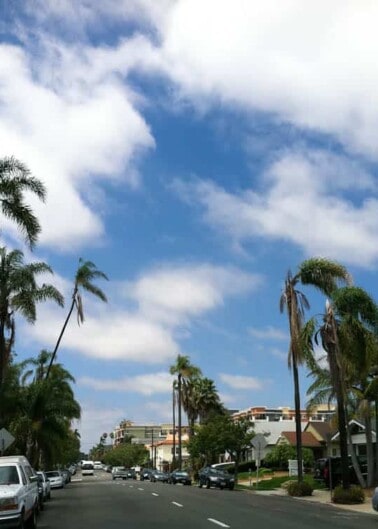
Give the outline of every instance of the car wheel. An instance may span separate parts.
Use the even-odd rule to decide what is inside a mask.
[[[51,498],[51,491],[49,491],[47,495],[47,499],[50,500]]]
[[[37,504],[35,504],[31,515],[28,520],[26,525],[28,528],[29,529],[36,529],[37,527],[37,511],[38,509]]]
[[[199,481],[198,486],[200,488],[202,488],[203,484],[201,481]]]
[[[233,484],[229,486],[229,490],[231,491],[234,490],[234,485]]]
[[[211,484],[209,479],[208,481],[207,479],[206,484],[206,488],[209,489]]]
[[[221,491],[222,490],[224,489],[224,486],[221,486],[219,487]]]

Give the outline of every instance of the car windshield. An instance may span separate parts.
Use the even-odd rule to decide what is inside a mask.
[[[94,468],[92,464],[83,464],[82,466],[82,470],[92,470]]]
[[[18,484],[20,483],[18,474],[17,469],[15,465],[10,465],[8,466],[1,466],[0,469],[0,484]]]
[[[175,473],[177,474],[175,475],[184,477],[188,476],[188,473],[184,471],[179,471]]]
[[[50,471],[45,474],[49,477],[60,477],[60,473],[57,471]]]

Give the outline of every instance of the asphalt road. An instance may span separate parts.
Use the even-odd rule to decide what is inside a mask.
[[[261,529],[322,529],[326,527],[350,529],[363,525],[364,529],[377,529],[377,515],[363,514],[338,509],[331,506],[310,503],[287,497],[262,496],[257,494],[239,491],[218,490],[167,484],[133,481],[112,481],[110,475],[99,471],[94,477],[84,477],[82,481],[72,483],[63,490],[53,490],[51,500],[39,517],[38,529],[119,529],[125,527],[137,529],[214,529],[221,527],[237,529],[246,529],[252,526]]]

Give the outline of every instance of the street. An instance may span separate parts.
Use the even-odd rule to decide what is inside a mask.
[[[63,490],[54,490],[53,496],[38,520],[38,529],[117,529],[126,526],[138,529],[162,528],[167,529],[211,529],[217,527],[244,529],[253,525],[262,529],[318,529],[328,525],[334,528],[353,529],[363,523],[364,529],[377,528],[377,518],[375,514],[362,514],[341,510],[331,506],[314,504],[286,497],[265,496],[241,491],[215,490],[200,489],[195,486],[191,487],[129,480],[125,481],[112,481],[110,474],[99,472],[94,476],[89,476],[72,483]]]

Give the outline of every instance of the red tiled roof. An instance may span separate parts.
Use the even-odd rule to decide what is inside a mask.
[[[302,432],[302,446],[310,448],[322,447],[321,446],[320,442],[316,439],[312,433],[308,432]],[[295,431],[293,432],[282,432],[281,435],[287,439],[290,445],[295,446],[296,444],[296,433]]]

